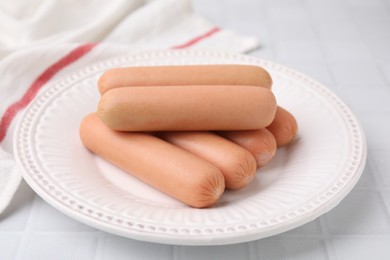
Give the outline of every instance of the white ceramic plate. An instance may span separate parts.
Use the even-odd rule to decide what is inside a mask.
[[[23,170],[25,180],[42,198],[62,212],[82,222],[102,230],[134,239],[169,244],[194,245],[211,245],[237,243],[266,237],[294,228],[310,221],[333,208],[350,192],[362,173],[366,158],[366,146],[363,131],[349,108],[332,92],[307,76],[279,64],[247,56],[212,52],[164,51],[160,52],[146,52],[118,58],[90,66],[47,87],[28,107],[18,123],[14,145],[17,162]],[[275,158],[268,166],[258,171],[258,175],[250,185],[238,191],[226,191],[218,204],[208,209],[191,208],[152,188],[87,151],[79,140],[78,127],[83,116],[95,110],[99,97],[96,84],[101,73],[111,67],[126,66],[184,64],[218,64],[251,64],[263,66],[270,72],[274,80],[274,91],[280,105],[291,111],[296,117],[300,128],[298,137],[295,142],[283,149],[279,149]]]

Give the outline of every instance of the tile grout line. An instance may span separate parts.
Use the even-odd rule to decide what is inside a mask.
[[[176,245],[171,245],[172,251],[172,260],[180,260],[181,258],[181,256],[182,246]]]
[[[303,7],[308,15],[308,18],[310,22],[310,27],[313,31],[321,51],[321,55],[333,82],[335,82],[335,85],[338,89],[338,85],[337,82],[329,65],[329,60],[327,57],[327,52],[323,40],[319,34],[316,26],[316,22],[313,18],[313,16],[308,7],[306,1],[303,5]],[[329,259],[337,259],[337,255],[334,248],[332,240],[331,235],[328,230],[328,227],[325,218],[326,217],[323,217],[327,214],[323,215],[318,218],[320,226],[322,236],[320,237],[323,239],[325,246],[328,260]],[[345,9],[344,5],[342,8]]]
[[[324,217],[326,215],[322,215],[322,216],[318,218],[322,234],[322,237],[324,241],[328,259],[337,259],[337,255],[333,246],[333,245],[330,233],[329,234],[327,224]]]
[[[15,255],[15,259],[22,259],[20,254],[22,253],[20,252],[25,252],[26,250],[27,245],[26,244],[31,233],[32,233],[31,229],[31,225],[35,209],[37,203],[37,199],[39,199],[38,195],[36,194],[35,193],[35,197],[32,203],[32,205],[27,217],[25,229],[23,230],[21,239]]]
[[[390,227],[390,202],[389,204],[387,203],[386,202],[388,196],[385,192],[385,190],[381,190],[380,193],[381,198],[383,201],[385,208],[385,209],[387,213],[387,217],[389,225]],[[389,193],[390,195],[390,190]]]
[[[385,7],[390,14],[390,2],[382,0],[382,2],[383,2]]]
[[[255,241],[257,240],[249,242],[246,243],[248,248],[249,255],[249,259],[252,260],[260,259],[260,256],[258,248],[256,246]]]
[[[329,69],[328,59],[326,58],[327,54],[323,41],[318,33],[318,31],[315,25],[316,24],[306,2],[303,5],[308,16],[310,23],[310,27],[313,31],[321,51],[321,56],[322,56],[327,69],[328,69],[332,79],[336,83],[335,78],[330,68]],[[321,237],[324,242],[328,260],[329,259],[336,259],[337,254],[336,256],[335,250],[332,243],[329,232],[328,232],[326,223],[325,222],[324,215],[323,215],[318,218],[320,226],[321,232]],[[337,83],[336,86],[338,86]]]
[[[386,192],[389,187],[385,186],[380,180],[381,178],[377,172],[378,170],[375,163],[374,164],[370,164],[371,170],[371,174],[373,178],[375,187],[377,189],[375,189],[379,194],[381,199],[384,206],[385,211],[387,214],[387,218],[389,226],[390,226],[390,208],[387,204],[386,202],[387,196]],[[367,153],[371,153],[376,150],[381,150],[379,149],[368,149]],[[370,157],[367,157],[367,161],[369,158]]]
[[[318,34],[318,29],[316,25],[316,21],[317,20],[313,19],[313,15],[308,7],[306,1],[303,5],[303,6],[308,17],[310,22],[309,24],[311,29],[312,29],[319,47],[321,51],[322,60],[325,61],[326,64],[328,64],[327,50],[325,46],[324,47],[324,42],[319,33]]]
[[[383,78],[385,82],[386,87],[388,85],[390,85],[390,77],[389,79],[384,69],[384,67],[385,63],[381,61],[376,61],[375,64],[375,68],[376,66],[379,72],[381,76],[382,75]]]
[[[304,2],[303,6],[305,10],[305,11],[308,15],[308,18],[310,22],[310,27],[313,31],[315,36],[318,43],[318,45],[321,51],[321,55],[323,58],[323,62],[326,68],[326,70],[329,74],[332,82],[332,88],[331,88],[333,92],[337,93],[336,90],[341,88],[337,81],[335,76],[334,76],[330,65],[327,56],[327,51],[322,38],[321,37],[318,32],[318,28],[316,26],[316,22],[309,8],[308,7],[306,2]]]
[[[351,238],[363,239],[370,238],[379,238],[390,239],[390,234],[370,235],[372,234],[339,234],[331,235],[329,234],[330,239],[336,238],[340,239]],[[285,239],[287,240],[299,238],[311,239],[315,239],[319,240],[324,238],[324,237],[323,233],[321,236],[320,234],[316,235],[310,235],[292,234],[287,234],[289,235],[285,235],[281,236],[281,239]]]
[[[378,192],[385,191],[390,191],[390,187],[384,186],[382,188],[380,187],[354,187],[353,190],[368,191],[374,191]]]
[[[270,48],[270,50],[273,56],[273,59],[279,61],[280,59],[277,54],[277,49],[275,46],[275,41],[276,43],[275,36],[275,32],[271,32],[273,31],[271,26],[268,26],[271,24],[268,17],[267,12],[269,5],[270,4],[266,1],[264,4],[265,8],[263,8],[261,12],[262,12],[264,19],[264,20],[266,23],[267,28],[271,28],[271,30],[268,30],[268,38],[269,36],[268,48]],[[266,46],[262,45],[261,44],[260,48],[264,48]]]
[[[309,23],[310,28],[312,29],[319,47],[321,51],[322,60],[328,65],[327,50],[324,44],[323,40],[318,32],[318,28],[316,26],[316,22],[314,18],[313,20],[313,16],[309,8],[308,7],[306,2],[304,2],[303,7],[308,15]]]
[[[366,43],[364,35],[361,30],[359,26],[356,23],[356,22],[352,16],[351,18],[351,14],[347,12],[348,14],[348,20],[352,23],[354,28],[355,28],[357,33],[358,33],[360,39],[364,41],[363,42],[366,46]],[[344,9],[347,9],[345,5],[346,5],[345,1],[341,1],[341,5],[342,4]],[[372,54],[372,58],[374,61],[374,57]]]
[[[106,241],[106,236],[104,232],[102,231],[98,231],[96,248],[95,253],[94,259],[97,260],[101,259],[102,254],[103,256],[104,250],[102,249]]]

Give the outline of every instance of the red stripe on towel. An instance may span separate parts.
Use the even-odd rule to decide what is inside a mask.
[[[0,142],[2,142],[6,135],[8,129],[12,122],[12,121],[19,111],[25,108],[36,95],[41,88],[50,80],[62,69],[76,61],[82,57],[94,48],[98,44],[90,44],[92,43],[83,45],[77,47],[70,52],[59,60],[47,68],[43,73],[39,75],[33,83],[29,87],[26,92],[21,99],[10,105],[4,113],[1,119],[0,124]],[[184,49],[189,47],[213,35],[221,30],[221,29],[217,27],[213,27],[208,31],[203,34],[196,37],[182,44],[171,47],[171,49]]]
[[[205,33],[194,38],[183,44],[171,47],[171,49],[182,49],[187,48],[209,37],[220,31],[221,29],[217,27],[214,27]]]
[[[76,61],[82,57],[94,48],[97,45],[89,43],[89,44],[82,45],[77,47],[47,68],[43,73],[38,76],[35,80],[29,87],[26,92],[21,99],[9,106],[3,115],[0,122],[0,143],[5,137],[8,129],[13,119],[17,114],[21,110],[25,108],[36,95],[41,88],[45,84],[57,74],[60,70]]]

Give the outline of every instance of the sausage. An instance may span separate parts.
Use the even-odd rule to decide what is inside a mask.
[[[100,119],[109,127],[115,130],[130,131],[212,130],[243,130],[263,128],[269,125],[273,120],[277,105],[273,94],[269,89],[252,86],[245,86],[217,85],[211,86],[205,85],[193,86],[173,86],[127,87],[111,89],[102,96],[98,105],[97,113]]]
[[[100,93],[103,94],[109,89],[127,86],[152,86],[157,85],[161,86],[180,85],[250,85],[263,87],[271,89],[273,83],[270,74],[263,68],[259,66],[247,65],[188,65],[186,66],[161,66],[139,67],[116,68],[106,71],[100,78],[98,84]],[[273,132],[279,146],[287,145],[295,137],[297,130],[297,124],[295,118],[284,110],[275,115],[276,119],[275,123],[278,127],[271,126],[269,129]],[[239,133],[233,133],[238,138]],[[276,110],[282,110],[279,106]]]
[[[217,133],[227,139],[235,143],[248,150],[254,157],[256,159],[257,167],[261,167],[269,163],[276,153],[277,145],[275,138],[272,133],[265,128],[254,130],[232,131],[221,131]]]
[[[110,89],[115,88],[133,86],[160,86],[183,85],[246,85],[261,86],[270,89],[272,85],[272,79],[269,73],[261,67],[250,65],[189,65],[185,66],[161,66],[139,67],[115,68],[107,71],[100,77],[98,82],[99,92],[103,94]]]
[[[83,119],[80,126],[80,136],[82,141],[87,148],[101,157],[161,191],[193,207],[200,208],[209,207],[217,202],[223,192],[225,187],[224,178],[220,170],[210,163],[159,138],[149,134],[132,132],[121,132],[110,129],[103,124],[95,114],[90,114]]]
[[[194,132],[188,131],[184,132],[178,131],[180,132],[161,132],[158,136],[174,145],[190,152],[208,161],[219,168],[224,176],[226,188],[233,189],[238,189],[247,185],[256,175],[256,163],[255,159],[250,152],[238,145],[216,134],[204,131],[198,131]]]
[[[284,146],[290,143],[295,137],[298,131],[298,125],[296,120],[292,114],[285,109],[279,106],[278,107],[276,111],[275,117],[273,121],[267,128],[274,136],[277,143],[277,146],[280,147]]]

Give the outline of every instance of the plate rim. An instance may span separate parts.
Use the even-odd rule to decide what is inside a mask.
[[[115,234],[143,241],[180,245],[219,245],[250,241],[281,233],[311,221],[337,206],[353,188],[359,179],[365,167],[367,155],[367,146],[364,131],[359,121],[346,104],[334,93],[325,86],[302,73],[284,65],[271,61],[247,55],[212,51],[168,50],[160,51],[144,51],[116,57],[97,62],[78,70],[74,73],[65,75],[58,81],[47,84],[44,88],[22,113],[16,124],[13,144],[14,148],[15,159],[21,170],[23,177],[32,189],[47,202],[65,214],[90,226]],[[354,123],[361,141],[361,153],[354,171],[350,171],[349,179],[342,188],[337,192],[337,196],[332,196],[314,210],[309,210],[284,221],[277,229],[274,224],[264,226],[251,229],[237,230],[228,233],[214,234],[201,233],[197,234],[175,232],[157,233],[144,227],[139,229],[125,229],[118,225],[113,225],[112,220],[107,219],[103,221],[104,216],[100,217],[87,215],[77,208],[77,203],[65,204],[54,197],[31,176],[32,169],[27,169],[22,161],[27,159],[22,157],[27,155],[20,153],[20,142],[26,141],[21,135],[22,130],[26,128],[23,124],[36,103],[44,97],[49,98],[67,88],[61,87],[54,91],[54,86],[66,85],[66,79],[70,85],[69,78],[75,79],[92,74],[103,67],[107,68],[123,62],[129,62],[134,59],[149,59],[161,57],[175,57],[176,54],[181,57],[192,56],[230,58],[236,60],[240,63],[267,64],[267,67],[288,73],[292,77],[315,87],[333,99],[339,104],[342,111],[337,111],[347,114]],[[305,218],[300,217],[298,222],[297,217],[305,215]]]

